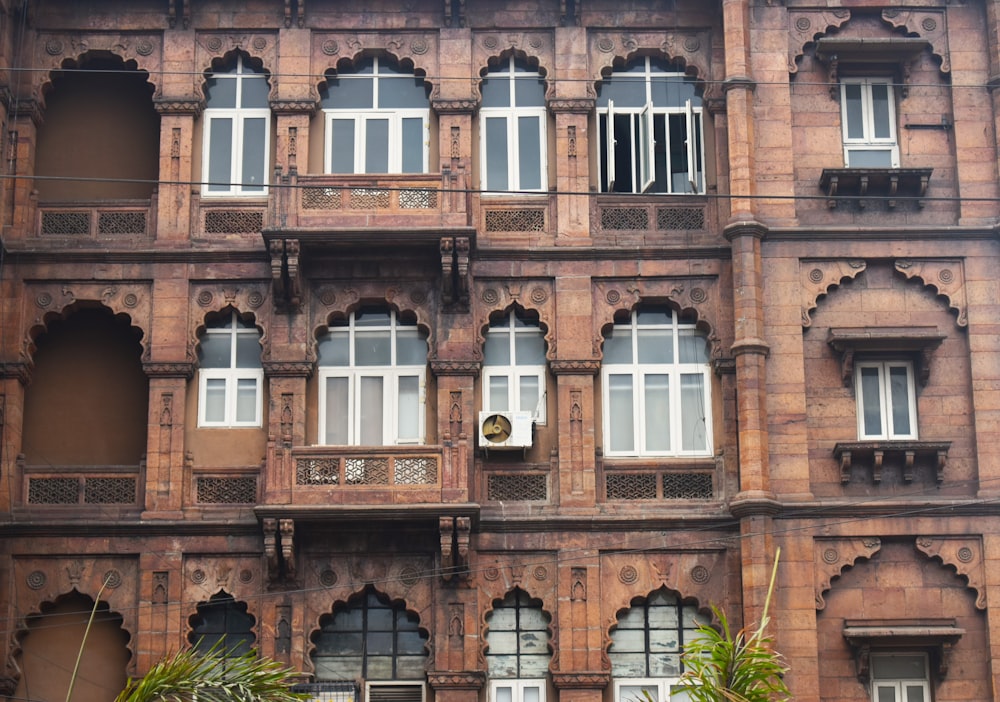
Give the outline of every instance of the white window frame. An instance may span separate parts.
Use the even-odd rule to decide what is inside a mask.
[[[680,677],[675,678],[623,678],[614,680],[614,702],[647,702],[644,698],[623,697],[622,687],[637,687],[650,692],[652,696],[652,702],[668,702],[672,699],[685,700],[690,699],[682,693],[675,695],[682,690],[679,686]]]
[[[890,165],[885,167],[898,168],[900,164],[898,137],[898,128],[896,120],[895,95],[893,79],[884,77],[841,78],[841,112],[845,167],[852,167],[851,158],[852,152],[874,152],[879,151],[888,153],[890,157]],[[861,86],[861,120],[863,136],[851,138],[848,134],[849,123],[847,90],[850,85]],[[877,85],[887,87],[887,126],[891,134],[887,137],[875,137],[876,128],[873,89]]]
[[[891,360],[867,360],[855,362],[855,390],[857,410],[857,423],[859,440],[914,440],[918,438],[916,391],[912,361],[893,359]],[[911,432],[896,431],[893,425],[893,406],[890,389],[891,376],[889,371],[894,368],[902,368],[906,369],[907,391],[907,411]],[[867,433],[865,426],[865,397],[862,380],[862,369],[876,368],[878,375],[880,422],[880,430],[876,433]]]
[[[490,325],[486,334],[507,335],[509,347],[509,357],[514,362],[504,365],[491,365],[483,362],[483,411],[517,411],[522,409],[520,396],[522,379],[532,377],[537,378],[539,399],[536,406],[529,410],[536,424],[544,425],[546,421],[546,365],[519,363],[516,354],[516,334],[529,334],[539,336],[544,344],[544,335],[539,325],[516,326],[516,313],[512,311],[505,317],[506,325],[497,327]],[[507,378],[510,407],[494,407],[491,391],[491,378],[502,377]]]
[[[507,687],[511,688],[511,698],[510,702],[524,702],[524,690],[531,688],[537,688],[538,692],[538,697],[537,702],[545,702],[547,681],[544,679],[496,679],[490,681],[489,694],[489,702],[500,702],[497,693],[498,688],[502,688]]]
[[[484,195],[502,195],[508,192],[546,192],[548,185],[547,151],[547,123],[548,115],[546,106],[520,106],[516,104],[515,89],[517,80],[538,81],[544,79],[539,72],[515,71],[515,58],[511,56],[504,67],[489,71],[483,79],[504,78],[508,79],[509,107],[481,107],[479,111],[481,178]],[[519,119],[523,117],[536,117],[539,123],[538,140],[540,145],[539,162],[539,186],[535,188],[522,187],[523,176],[519,160],[520,140]],[[505,120],[507,144],[507,184],[502,188],[488,182],[488,153],[487,120],[498,118]]]
[[[402,149],[403,123],[405,119],[422,119],[421,173],[427,173],[429,169],[430,115],[429,101],[427,108],[378,108],[381,86],[400,80],[400,73],[384,74],[379,73],[379,56],[373,57],[372,73],[357,74],[349,72],[337,77],[341,80],[370,80],[373,84],[373,106],[369,109],[348,109],[324,108],[325,134],[324,168],[326,173],[333,173],[333,121],[353,121],[355,126],[354,143],[354,174],[379,173],[368,171],[366,162],[367,126],[370,121],[388,120],[389,141],[387,174],[403,174],[403,153]]]
[[[909,702],[909,690],[913,688],[920,688],[923,702],[932,702],[929,675],[919,678],[877,678],[873,675],[871,681],[871,696],[872,702],[879,702],[879,691],[887,689],[892,690],[894,694],[894,702]],[[926,654],[900,653],[872,653],[871,658],[883,657],[887,658],[902,655],[912,656],[917,655],[923,655],[925,672],[929,670]]]
[[[662,325],[637,325],[637,311],[632,312],[628,323],[614,325],[614,334],[630,333],[632,337],[632,363],[614,363],[606,362],[602,364],[602,384],[604,455],[610,457],[652,457],[711,456],[713,452],[711,367],[709,362],[699,363],[680,363],[678,341],[680,336],[694,334],[707,343],[704,335],[697,331],[694,324],[678,322],[677,312],[671,310],[671,323]],[[670,421],[664,430],[669,431],[670,450],[647,449],[644,379],[651,375],[668,375]],[[702,379],[705,434],[705,446],[699,449],[683,449],[682,403],[681,378],[687,375],[700,375]],[[612,376],[629,376],[632,381],[632,406],[633,450],[615,449],[612,445],[612,427],[611,380]],[[639,363],[638,358],[638,332],[640,330],[673,330],[674,363]]]
[[[654,67],[647,56],[644,72],[631,72],[613,73],[611,79],[618,75],[628,80],[644,80],[646,94],[645,105],[638,107],[616,107],[613,100],[609,98],[607,107],[597,109],[598,123],[604,118],[605,149],[598,157],[604,160],[606,181],[602,183],[603,192],[612,193],[617,179],[615,149],[618,141],[615,137],[615,117],[624,114],[630,115],[628,141],[631,154],[633,193],[680,194],[705,194],[704,153],[704,130],[703,107],[694,105],[690,99],[678,106],[653,106],[653,79],[686,77],[682,72],[667,72]],[[670,163],[666,164],[666,188],[662,191],[652,191],[656,178],[655,166],[656,148],[654,122],[663,121],[665,138],[670,139],[669,121],[672,115],[684,115],[686,128],[685,151],[689,167],[687,183],[676,189],[670,171]],[[668,157],[672,150],[668,142],[663,148]]]
[[[256,328],[241,328],[236,324],[237,314],[233,311],[229,326],[224,328],[207,328],[203,334],[217,336],[230,335],[230,368],[199,368],[198,427],[259,427],[262,423],[262,391],[264,375],[262,367],[252,368],[240,368],[236,367],[237,347],[237,340],[240,335],[252,337],[259,342],[260,334]],[[252,380],[255,384],[255,418],[251,421],[239,421],[236,416],[238,387],[241,380]],[[225,384],[224,419],[217,421],[210,420],[206,417],[208,381],[222,379]]]
[[[362,378],[373,377],[382,378],[382,434],[384,446],[401,445],[422,445],[425,441],[426,365],[396,365],[396,333],[399,327],[396,312],[390,310],[390,323],[386,326],[354,326],[355,315],[352,311],[349,326],[331,328],[330,333],[347,333],[350,352],[350,366],[320,366],[318,375],[319,381],[319,425],[318,440],[320,445],[329,445],[327,438],[327,380],[333,378],[346,378],[348,382],[348,440],[346,445],[355,446],[360,445],[362,422],[361,403],[363,399],[361,391]],[[364,332],[387,331],[390,338],[391,360],[389,365],[355,365],[355,334],[358,329]],[[414,377],[418,384],[417,407],[417,436],[399,437],[400,395],[398,391],[400,380]],[[416,328],[408,325],[406,329]]]
[[[267,74],[245,70],[243,55],[238,55],[235,73],[217,73],[210,76],[218,81],[233,79],[236,83],[235,107],[220,108],[206,107],[203,113],[204,119],[202,159],[202,197],[209,198],[233,197],[250,198],[266,198],[268,193],[268,176],[270,163],[271,111],[269,107],[257,108],[240,108],[245,80],[268,80]],[[231,158],[229,179],[226,190],[212,188],[219,184],[211,182],[211,144],[212,124],[217,120],[230,120],[232,124]],[[263,156],[261,185],[242,184],[244,131],[247,120],[263,118],[265,135]]]

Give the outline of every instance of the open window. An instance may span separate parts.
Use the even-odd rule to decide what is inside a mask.
[[[430,111],[429,99],[430,87],[421,77],[400,67],[384,56],[372,56],[353,66],[344,65],[336,71],[328,71],[325,85],[321,90],[321,104],[325,117],[325,171],[336,174],[426,173],[428,169]]]
[[[702,100],[696,89],[696,82],[676,65],[651,57],[641,57],[599,84],[597,104],[601,146],[599,150],[602,192],[696,194],[705,193]]]

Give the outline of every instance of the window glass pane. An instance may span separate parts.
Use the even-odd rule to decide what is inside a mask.
[[[509,336],[509,332],[491,332],[487,333],[484,345],[484,365],[511,365]]]
[[[331,124],[331,173],[353,173],[355,160],[355,121],[351,119],[332,119]]]
[[[243,151],[242,178],[243,190],[262,191],[266,180],[265,174],[266,170],[265,157],[267,142],[266,127],[268,121],[264,118],[250,118],[243,121]]]
[[[652,606],[649,608],[648,615],[649,626],[654,629],[668,629],[672,630],[680,627],[680,623],[678,620],[678,610],[672,602],[669,606]],[[663,635],[660,631],[656,635]]]
[[[546,632],[548,627],[548,620],[543,612],[540,608],[530,607],[525,607],[520,610],[520,628],[523,630],[530,630]],[[546,633],[545,638],[548,638]]]
[[[375,307],[366,307],[361,309],[355,313],[355,326],[389,326],[391,322],[391,316],[389,311]],[[400,326],[407,326],[400,322]]]
[[[515,358],[518,365],[545,365],[545,345],[543,337],[540,331],[536,334],[524,333],[515,333]]]
[[[614,656],[612,660],[612,675],[618,677],[647,677],[646,653],[631,653]]]
[[[912,433],[909,408],[909,388],[907,367],[893,366],[888,368],[890,385],[890,399],[892,410],[892,430],[895,435],[908,435]]]
[[[861,397],[864,435],[869,436],[876,436],[883,434],[880,393],[880,374],[878,368],[870,367],[864,367],[860,369],[861,375]]]
[[[398,415],[397,419],[398,439],[405,441],[420,440],[420,430],[419,378],[415,376],[405,376],[398,379]]]
[[[619,330],[616,334],[613,332],[609,334],[604,344],[604,364],[629,364],[633,362],[632,353],[632,343],[631,332],[627,327]]]
[[[687,689],[678,685],[669,687],[669,698],[670,702],[694,702],[694,698],[692,697]]]
[[[674,356],[673,337],[673,331],[668,329],[642,329],[637,332],[638,340],[638,363],[673,363]]]
[[[857,168],[887,168],[892,166],[892,151],[889,149],[852,148],[848,150],[848,167]]]
[[[373,79],[370,75],[363,77],[353,72],[344,72],[338,77],[331,77],[327,80],[329,100],[329,107],[337,109],[370,109],[374,107],[373,84]]]
[[[680,675],[681,671],[680,653],[676,654],[662,654],[650,655],[649,666],[649,675],[656,677],[676,677]]]
[[[659,698],[658,690],[657,686],[623,685],[619,687],[619,702],[640,702],[648,699],[653,702],[657,702]]]
[[[237,82],[235,78],[215,77],[210,77],[205,81],[206,109],[227,108],[232,108],[236,107],[236,86]]]
[[[379,107],[388,109],[403,108],[427,108],[429,104],[426,85],[422,79],[417,77],[410,77],[390,78],[383,75],[379,80],[379,95],[378,99]],[[384,74],[387,70],[385,66],[380,66],[380,73]]]
[[[688,161],[687,134],[687,114],[667,115],[668,146],[669,162],[663,165],[663,172],[668,173],[670,184],[670,192],[677,193],[691,192],[692,188],[689,182],[691,178]],[[659,141],[659,129],[655,140]],[[656,126],[661,127],[659,119]],[[661,171],[657,170],[658,179]],[[659,162],[656,168],[660,168]]]
[[[613,654],[633,652],[642,652],[646,650],[645,639],[645,631],[642,629],[630,629],[626,630],[616,629],[612,637],[613,644],[610,650]]]
[[[489,648],[490,652],[501,654],[506,653],[517,653],[518,634],[515,632],[495,632],[491,630],[488,637],[489,641]]]
[[[682,450],[689,451],[703,451],[707,449],[706,413],[705,400],[704,375],[699,374],[681,374],[681,400]]]
[[[545,105],[545,84],[543,80],[539,78],[520,77],[515,79],[514,86],[515,96],[514,98],[515,106],[520,107],[541,107]]]
[[[495,686],[495,702],[513,702],[513,688],[504,684],[504,686]]]
[[[226,387],[226,381],[222,379],[211,378],[206,380],[205,403],[205,420],[211,422],[223,422],[226,420],[225,411]]]
[[[400,366],[412,365],[417,366],[422,366],[426,364],[428,350],[426,341],[418,328],[396,330],[396,351],[397,355],[396,364]]]
[[[369,680],[390,680],[393,678],[392,667],[393,658],[385,656],[376,656],[370,655],[366,657],[366,663],[367,675]]]
[[[609,438],[610,450],[615,451],[631,451],[635,450],[634,439],[632,380],[632,375],[614,374],[609,376],[609,420],[611,436]]]
[[[421,173],[424,169],[424,152],[425,136],[424,119],[419,117],[402,119],[402,147],[401,172],[406,173]]]
[[[370,119],[365,120],[366,137],[365,144],[365,173],[388,173],[389,135],[389,119]]]
[[[843,95],[845,102],[845,106],[844,111],[846,115],[846,135],[848,139],[864,139],[864,121],[862,99],[862,85],[855,83],[848,83],[844,85]]]
[[[612,77],[598,86],[598,107],[607,107],[609,100],[613,101],[616,108],[635,107],[643,107],[646,103],[646,84],[644,78],[624,75],[617,72]]]
[[[256,334],[252,335],[246,334],[239,334],[236,338],[236,368],[261,368],[260,355],[261,348]]]
[[[548,673],[548,669],[550,658],[548,655],[522,655],[520,664],[519,677],[543,677]]]
[[[885,84],[871,84],[872,106],[872,118],[874,130],[873,136],[878,139],[888,139],[892,137],[892,127],[890,122],[889,101],[889,87]]]
[[[539,377],[533,376],[521,376],[520,380],[519,395],[520,405],[518,409],[524,411],[535,412],[539,404],[540,394]]]
[[[925,698],[923,685],[905,685],[906,693],[905,702],[924,702]]]
[[[383,383],[383,377],[366,376],[359,379],[360,386],[359,409],[359,445],[383,445],[384,402]]]
[[[499,107],[510,107],[510,91],[509,78],[501,75],[491,74],[489,78],[483,80],[481,84],[482,102],[480,106],[484,108]]]
[[[348,415],[349,399],[348,395],[349,381],[347,377],[334,377],[326,379],[325,434],[325,443],[333,445],[345,445],[349,444],[348,425]]]
[[[645,443],[644,450],[649,451],[662,452],[670,450],[670,413],[669,390],[669,376],[662,374],[651,374],[644,377],[644,403]]]
[[[257,415],[257,383],[256,379],[237,379],[237,386],[236,411],[236,421],[241,422],[252,422],[256,421]]]
[[[524,686],[522,694],[522,702],[539,702],[540,698],[540,688],[537,686],[531,685],[533,686]]]
[[[347,366],[350,362],[350,353],[349,338],[346,333],[331,333],[319,338],[317,347],[318,355],[318,364],[321,366]]]
[[[876,655],[871,657],[872,677],[878,679],[927,679],[926,658],[919,654],[911,655]]]
[[[705,337],[695,332],[680,332],[678,336],[679,356],[679,362],[684,363],[709,363],[709,358],[708,347]]]
[[[211,118],[209,122],[209,161],[208,168],[209,192],[228,192],[231,188],[233,152],[233,120],[229,118]]]
[[[650,630],[649,651],[659,653],[679,653],[681,649],[678,627],[675,625],[673,629],[667,630]]]
[[[426,672],[426,657],[422,656],[398,656],[396,659],[396,672],[395,679],[424,679]]]
[[[502,117],[486,118],[485,136],[486,140],[486,190],[508,190],[508,158],[507,119]]]
[[[265,76],[261,75],[255,76],[244,76],[241,81],[241,108],[268,108],[269,104],[268,100],[269,86]]]
[[[672,312],[668,309],[656,308],[647,308],[636,311],[636,322],[638,326],[661,325],[668,324],[672,324],[673,318]]]
[[[425,642],[417,631],[399,631],[397,634],[397,652],[406,654],[405,653],[423,656],[425,651]]]
[[[680,76],[658,76],[654,74],[651,78],[650,85],[651,99],[654,106],[661,107],[684,107],[687,100],[691,100],[693,105],[700,106],[702,101],[696,96],[694,82],[686,81]]]
[[[489,407],[486,409],[495,410],[509,410],[510,406],[508,377],[503,375],[494,375],[489,377]]]
[[[366,640],[366,652],[369,656],[376,655],[391,655],[393,652],[393,636],[391,632],[377,632],[369,631]]]
[[[354,362],[356,366],[372,366],[376,365],[387,366],[391,364],[391,355],[390,336],[388,331],[365,331],[357,330],[355,334],[355,357]]]
[[[338,658],[316,657],[316,674],[318,680],[351,680],[361,677],[362,669],[362,660],[360,656],[346,657]]]
[[[879,685],[877,689],[877,702],[897,702],[895,686],[883,686]]]
[[[519,185],[520,189],[531,190],[541,189],[542,185],[541,163],[542,151],[540,137],[540,117],[518,117],[518,148],[520,181]]]
[[[515,611],[511,608],[506,607],[495,609],[490,616],[489,622],[490,634],[490,652],[508,652],[513,649],[496,649],[492,643],[492,636],[493,632],[506,631],[513,631],[516,627]]]
[[[230,368],[232,363],[231,356],[231,348],[232,337],[228,334],[218,334],[206,333],[200,338],[199,355],[199,365],[203,368]]]

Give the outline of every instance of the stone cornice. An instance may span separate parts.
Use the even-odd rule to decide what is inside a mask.
[[[183,362],[143,362],[143,370],[148,377],[171,378],[180,378],[189,379],[193,377],[194,371],[194,362],[181,361]]]
[[[549,362],[550,369],[554,375],[595,375],[599,372],[601,362],[597,359],[557,359]]]
[[[610,673],[603,671],[583,671],[574,673],[553,673],[552,678],[554,686],[558,689],[595,689],[600,690],[606,688],[610,681]]]
[[[428,673],[428,681],[431,687],[436,690],[441,689],[459,689],[478,690],[482,688],[485,682],[485,673],[481,671],[471,671],[445,672],[435,671]]]
[[[768,234],[768,227],[762,223],[754,220],[742,220],[729,223],[725,227],[723,231],[723,236],[730,242],[740,236],[750,236],[761,240]]]
[[[548,108],[551,112],[558,113],[571,113],[588,114],[593,111],[596,104],[596,98],[572,98],[558,99],[548,100]]]
[[[315,364],[309,361],[279,361],[272,360],[261,362],[266,377],[299,377],[310,378],[313,372]]]
[[[773,516],[781,512],[782,506],[771,491],[750,490],[740,492],[730,501],[729,506],[730,513],[736,518],[741,519],[745,517],[760,516]]]
[[[475,112],[478,108],[479,100],[472,98],[450,99],[435,98],[431,100],[431,107],[439,114],[462,114]]]
[[[430,362],[431,369],[435,376],[478,376],[481,370],[482,362],[477,360],[442,360],[438,359]]]
[[[273,114],[286,115],[303,114],[310,115],[315,114],[317,107],[317,101],[310,99],[275,99],[270,101],[270,106]]]
[[[193,97],[175,98],[165,98],[162,97],[154,99],[154,107],[157,112],[162,115],[185,115],[198,116],[204,108],[204,102],[202,99]]]
[[[23,386],[29,385],[31,380],[31,365],[25,362],[10,362],[0,365],[0,378],[9,379],[14,378],[20,381]]]

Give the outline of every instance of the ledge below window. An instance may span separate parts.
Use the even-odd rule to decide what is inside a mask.
[[[842,378],[845,386],[850,387],[854,377],[854,366],[855,358],[858,354],[883,353],[901,354],[913,357],[916,377],[922,385],[926,385],[929,379],[931,353],[947,338],[934,326],[911,326],[909,327],[867,327],[833,328],[829,330],[828,345],[841,354]]]
[[[923,201],[933,169],[929,168],[906,169],[896,168],[849,168],[831,169],[822,170],[819,185],[829,198],[827,204],[831,210],[847,197],[856,197],[859,208],[864,208],[869,200],[876,198],[884,199],[890,209],[896,207],[898,198],[912,199],[920,209],[925,205]]]
[[[886,457],[891,461],[902,460],[902,475],[906,483],[912,482],[915,474],[915,465],[918,460],[929,461],[935,471],[935,477],[937,484],[942,482],[951,441],[891,440],[870,440],[853,442],[839,442],[834,446],[833,453],[840,463],[842,484],[849,483],[852,466],[859,459],[868,461],[872,467],[873,483],[881,483],[883,464]]]
[[[843,635],[855,653],[858,678],[867,685],[870,677],[870,657],[873,649],[892,651],[903,649],[923,649],[929,652],[933,669],[939,680],[947,674],[949,654],[952,648],[966,631],[958,627],[955,619],[928,619],[845,620]]]

